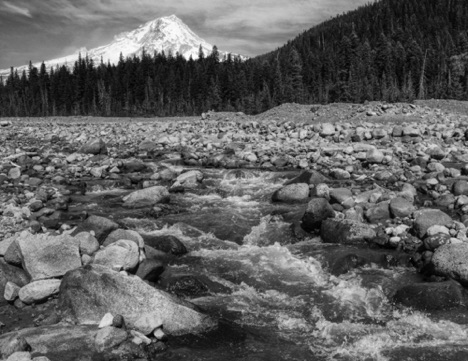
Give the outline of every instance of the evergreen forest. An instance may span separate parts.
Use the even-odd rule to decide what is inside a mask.
[[[361,102],[377,100],[392,102],[431,98],[468,100],[468,0],[382,0],[361,7],[351,12],[338,16],[308,30],[275,51],[244,61],[232,56],[221,59],[215,46],[211,54],[200,53],[199,60],[185,59],[178,54],[144,53],[139,57],[123,58],[116,64],[103,63],[95,64],[84,53],[72,67],[63,66],[48,70],[44,64],[38,69],[30,65],[29,70],[19,74],[13,68],[8,78],[0,80],[0,116],[56,116],[79,115],[108,116],[168,116],[197,115],[207,110],[226,111],[240,111],[250,114],[256,114],[286,102],[306,103]]]

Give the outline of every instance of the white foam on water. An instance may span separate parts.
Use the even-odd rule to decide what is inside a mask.
[[[278,244],[265,247],[261,247],[252,245],[244,245],[239,247],[236,251],[230,250],[211,250],[201,249],[192,253],[193,256],[200,257],[205,266],[221,265],[225,268],[230,269],[233,273],[241,271],[246,274],[258,284],[267,285],[285,285],[298,284],[314,286],[325,286],[328,282],[328,276],[319,262],[312,257],[304,259],[300,259],[294,256],[287,248],[283,247]]]
[[[366,360],[385,361],[390,360],[382,353],[403,347],[418,348],[453,345],[468,345],[468,326],[458,324],[448,321],[432,321],[426,314],[419,312],[414,312],[406,309],[401,312],[395,311],[392,318],[384,325],[363,323],[347,321],[336,323],[328,321],[323,317],[316,324],[316,329],[313,333],[314,339],[311,343],[311,349],[326,354],[328,360]]]
[[[266,172],[261,172],[257,173],[248,173],[248,177],[242,178],[230,178],[226,176],[220,181],[220,187],[233,195],[250,195],[257,197],[267,194],[270,194],[282,186],[282,182],[275,177],[274,173]]]
[[[290,224],[277,219],[273,216],[269,215],[261,218],[260,223],[256,226],[252,227],[251,232],[243,238],[243,245],[266,246],[279,242],[281,243],[282,239],[278,239],[278,237],[283,238],[286,232],[289,228]]]
[[[331,296],[336,299],[338,308],[340,312],[350,319],[360,319],[366,317],[370,317],[377,320],[386,317],[391,307],[389,302],[381,287],[369,288],[362,287],[360,278],[354,274],[348,274],[337,277],[331,276],[329,288],[323,293]]]

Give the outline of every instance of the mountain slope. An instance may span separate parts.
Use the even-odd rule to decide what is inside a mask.
[[[178,53],[187,59],[191,58],[198,59],[200,45],[205,55],[211,54],[213,46],[198,36],[180,19],[175,15],[163,17],[147,22],[136,29],[132,31],[122,33],[114,37],[114,40],[109,44],[89,50],[85,48],[80,49],[72,55],[50,60],[44,62],[47,68],[64,65],[73,66],[81,53],[82,57],[88,56],[95,64],[99,64],[102,60],[106,63],[116,64],[119,60],[120,54],[124,57],[140,56],[143,49],[149,54],[165,51],[166,55],[170,53],[174,55]],[[5,77],[9,75],[10,69],[0,70],[0,75]],[[28,65],[17,67],[19,74],[24,70],[28,69]],[[229,53],[220,51],[220,58]],[[33,63],[35,67],[40,68],[41,63]]]
[[[303,92],[292,100],[299,102],[361,102],[367,100],[378,100],[395,101],[429,97],[463,99],[468,98],[468,2],[463,0],[382,0],[361,7],[355,10],[331,19],[304,32],[280,48],[267,54],[257,57],[256,61],[269,64],[274,70],[277,60],[282,76],[292,77],[292,65],[299,66]],[[296,62],[291,60],[294,51]]]

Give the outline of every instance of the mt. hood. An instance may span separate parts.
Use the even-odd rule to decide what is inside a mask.
[[[188,60],[191,56],[194,59],[198,59],[199,49],[201,47],[205,56],[210,55],[214,47],[198,36],[181,20],[175,14],[167,17],[163,17],[147,22],[136,29],[132,31],[122,33],[114,37],[114,40],[109,44],[89,50],[85,48],[77,50],[74,54],[53,60],[43,61],[48,69],[58,66],[65,65],[72,67],[77,60],[80,54],[83,58],[87,55],[89,59],[92,59],[95,65],[100,65],[101,59],[106,63],[116,64],[118,63],[121,52],[124,58],[135,55],[140,56],[143,50],[151,55],[155,52],[161,53],[163,50],[167,56],[170,52],[174,56],[178,53]],[[10,69],[0,70],[0,75],[6,78],[10,73]],[[28,69],[28,65],[17,67],[19,76],[23,71]],[[229,53],[218,51],[221,59]],[[40,69],[41,62],[32,64],[36,67]]]

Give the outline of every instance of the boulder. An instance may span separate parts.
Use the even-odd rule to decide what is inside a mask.
[[[414,211],[414,205],[406,199],[402,197],[395,197],[397,198],[393,198],[390,202],[389,207],[390,212],[393,217],[398,217],[402,218],[410,216]]]
[[[187,253],[187,250],[184,244],[176,237],[172,235],[164,235],[146,234],[142,234],[145,244],[146,245],[159,251],[176,255],[183,255]]]
[[[49,297],[53,295],[58,293],[60,287],[61,281],[56,279],[48,279],[46,280],[41,280],[32,282],[23,287],[19,291],[19,298],[22,302],[26,304],[30,304],[40,302],[45,300]]]
[[[383,159],[384,159],[384,155],[382,151],[374,148],[375,149],[369,149],[366,154],[366,158],[367,162],[372,163],[382,163]]]
[[[14,167],[10,169],[8,173],[8,177],[12,180],[16,180],[20,178],[21,176],[21,168],[17,167]]]
[[[99,265],[111,268],[120,268],[124,270],[131,270],[135,269],[139,262],[140,255],[138,246],[135,242],[128,240],[120,240],[114,243],[113,243],[101,250],[96,253],[93,263]]]
[[[378,223],[386,221],[386,220],[390,219],[389,201],[385,201],[379,203],[372,207],[367,210],[365,214],[367,220],[371,223]]]
[[[86,143],[80,148],[79,152],[87,154],[91,154],[95,155],[102,154],[107,154],[107,147],[105,143],[102,139],[92,139]]]
[[[320,132],[320,135],[324,137],[334,135],[336,131],[334,125],[330,123],[323,123],[322,126],[322,128]]]
[[[320,235],[323,242],[328,243],[351,244],[351,245],[358,244],[365,244],[373,240],[377,235],[374,229],[370,225],[353,220],[347,219],[332,219],[330,218],[323,221],[321,225]]]
[[[176,179],[176,180],[172,186],[173,187],[195,188],[196,187],[201,183],[204,177],[204,176],[202,172],[198,170],[190,170],[190,171],[180,174]]]
[[[150,206],[154,205],[158,203],[163,203],[168,201],[170,196],[168,191],[166,187],[162,186],[154,186],[151,187],[135,191],[129,194],[123,198],[124,205],[129,207]]]
[[[294,184],[287,185],[276,191],[274,193],[272,196],[272,200],[275,202],[301,203],[307,201],[309,194],[309,185],[305,183],[292,183]]]
[[[131,230],[117,229],[109,234],[102,245],[107,246],[118,241],[119,240],[130,240],[136,243],[140,249],[144,248],[144,241],[142,237],[138,232]]]
[[[431,262],[435,274],[453,279],[460,282],[465,286],[468,286],[468,243],[459,243],[457,244],[446,244],[439,247],[434,252]]]
[[[21,235],[18,239],[18,245],[22,256],[23,268],[31,277],[32,281],[43,279],[62,276],[69,271],[81,267],[81,259],[78,245],[74,238],[68,235],[52,236],[45,234],[39,234],[33,235],[26,231],[21,233]]]
[[[164,271],[165,268],[163,262],[159,261],[161,260],[147,258],[140,263],[137,270],[136,275],[137,276],[146,281],[155,283],[158,281],[159,277]]]
[[[98,251],[100,247],[98,240],[93,235],[88,232],[81,232],[74,236],[74,237],[77,243],[78,243],[79,249],[81,255],[91,255]]]
[[[191,304],[150,286],[136,276],[128,276],[101,266],[94,265],[84,267],[67,273],[62,280],[59,303],[63,312],[81,323],[98,323],[107,312],[122,315],[130,328],[134,328],[137,321],[143,316],[151,317],[159,321],[163,326],[165,331],[170,334],[177,335],[192,333],[198,333],[210,330],[217,326],[217,322],[208,316],[201,313]]]
[[[18,236],[14,236],[14,240],[10,245],[5,253],[4,258],[7,263],[17,266],[21,266],[22,264],[22,258],[18,243]]]
[[[74,230],[72,234],[74,236],[82,232],[90,232],[88,233],[94,232],[94,235],[100,244],[102,244],[108,235],[114,230],[118,229],[118,224],[107,218],[95,215],[91,215]]]
[[[330,176],[335,179],[338,180],[343,180],[350,179],[351,177],[350,173],[347,171],[343,169],[337,168],[335,168],[330,171]]]
[[[327,219],[335,217],[335,213],[332,207],[329,203],[327,199],[323,198],[314,198],[309,201],[306,210],[302,218],[302,222],[301,226],[305,231],[310,232],[320,229],[322,222]]]
[[[345,206],[348,206],[344,208],[350,208],[355,205],[354,204],[354,200],[353,195],[350,189],[346,188],[330,188],[329,191],[329,195],[331,203],[336,203]]]
[[[453,192],[455,196],[464,195],[468,195],[468,182],[465,180],[457,180],[453,185]]]
[[[439,210],[435,209],[421,209],[413,213],[414,222],[413,227],[415,231],[417,236],[421,239],[426,235],[427,229],[434,225],[443,225],[441,226],[449,225],[452,221],[451,217],[445,213]]]
[[[402,304],[407,307],[411,307],[418,310],[425,311],[431,311],[446,310],[463,307],[466,307],[466,291],[461,285],[453,281],[449,281],[445,282],[417,283],[404,286],[397,291],[393,298],[395,302]]]
[[[446,153],[441,147],[434,145],[426,150],[425,153],[431,157],[432,158],[438,160],[442,160],[446,155]]]

